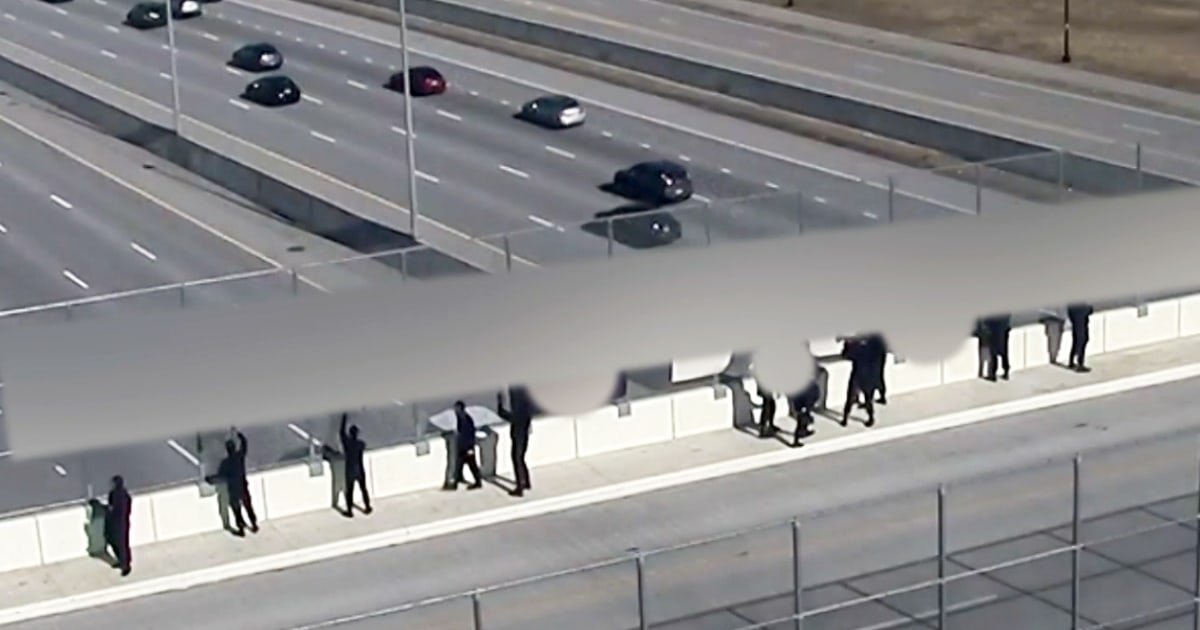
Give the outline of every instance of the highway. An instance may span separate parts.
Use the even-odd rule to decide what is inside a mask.
[[[786,82],[992,130],[1020,138],[1131,164],[1134,159],[1133,145],[1140,143],[1164,154],[1146,153],[1145,168],[1200,182],[1200,121],[1050,88],[1037,86],[751,23],[655,0],[472,0],[473,6],[671,53],[689,59],[777,78]]]
[[[771,522],[782,526],[746,537],[648,556],[646,563],[647,612],[655,627],[728,630],[788,614],[791,567],[789,518],[802,513],[803,580],[808,610],[921,583],[935,577],[936,531],[936,482],[949,481],[945,502],[950,574],[959,574],[1067,546],[1071,508],[1071,455],[1079,449],[1124,444],[1123,451],[1085,454],[1081,464],[1081,538],[1091,545],[1082,558],[1082,627],[1094,627],[1161,606],[1189,603],[1196,532],[1170,521],[1196,516],[1196,405],[1200,403],[1200,379],[1193,379],[817,458],[320,563],[132,601],[14,626],[22,630],[70,627],[169,627],[194,630],[224,627],[232,614],[246,630],[433,628],[471,628],[471,601],[462,599],[413,613],[388,612],[406,603],[628,555],[629,548],[657,549]],[[637,627],[633,562],[581,575],[481,595],[485,628],[579,628],[612,630]],[[1068,627],[1070,555],[1061,554],[959,580],[948,591],[952,627],[991,629]],[[937,609],[933,588],[829,612],[805,628],[916,628]],[[1136,439],[1177,435],[1130,447]]]
[[[795,158],[742,146],[749,125],[661,100],[635,115],[589,103],[589,122],[579,129],[551,133],[511,119],[518,105],[541,92],[508,77],[525,76],[586,99],[585,91],[613,100],[621,90],[591,81],[558,82],[566,73],[415,35],[413,63],[432,63],[446,73],[452,88],[446,95],[417,99],[415,107],[419,196],[423,214],[475,237],[513,230],[541,229],[541,235],[519,254],[541,262],[605,254],[604,240],[564,226],[575,226],[626,202],[598,189],[620,168],[657,155],[687,162],[697,182],[697,198],[681,212],[686,244],[794,233],[802,206],[804,228],[867,225],[886,218],[886,192],[881,173],[899,166],[787,137]],[[400,60],[395,46],[226,1],[207,6],[204,17],[177,23],[183,113],[403,205],[407,203],[403,142],[403,100],[379,87]],[[83,0],[57,5],[21,0],[5,8],[12,19],[0,20],[0,36],[166,106],[171,103],[165,28],[141,33],[120,25],[131,0]],[[298,81],[307,98],[300,104],[272,112],[236,99],[251,76],[224,66],[230,55],[240,45],[261,40],[277,43],[285,55],[284,71]],[[901,180],[896,216],[903,219],[973,213],[975,192],[972,184],[910,171]],[[830,153],[855,165],[852,172],[820,166]],[[1009,196],[988,190],[988,204],[1027,204]],[[717,208],[707,218],[699,206],[711,199]],[[685,123],[704,129],[696,133],[681,129]]]

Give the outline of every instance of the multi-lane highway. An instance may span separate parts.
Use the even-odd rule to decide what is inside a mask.
[[[1155,150],[1145,154],[1145,167],[1200,182],[1200,121],[1041,86],[1033,85],[743,21],[655,0],[472,0],[471,6],[557,25],[723,67],[734,68],[820,90],[882,103],[890,107],[985,128],[1048,145],[1128,163],[1135,159],[1131,147],[1139,142]]]
[[[628,548],[656,549],[772,522],[783,525],[748,536],[650,556],[646,560],[647,611],[655,627],[728,630],[785,616],[790,609],[791,532],[785,520],[802,513],[802,570],[809,610],[921,583],[936,577],[936,482],[949,481],[945,503],[950,574],[955,575],[1067,546],[1072,505],[1070,455],[1080,448],[1120,444],[1168,432],[1197,430],[1193,410],[1200,401],[1200,382],[1194,379],[824,457],[819,457],[676,488],[300,567],[127,602],[16,626],[24,630],[77,626],[212,628],[229,622],[211,608],[217,601],[247,629],[471,628],[473,611],[469,597],[407,614],[388,611],[408,602],[629,555]],[[1196,441],[1170,438],[1114,452],[1085,454],[1081,466],[1081,538],[1092,545],[1082,558],[1082,618],[1088,628],[1159,606],[1189,603],[1196,530],[1170,521],[1196,517]],[[637,628],[636,580],[632,561],[603,570],[481,595],[481,610],[486,628]],[[948,591],[954,628],[1060,628],[1069,608],[1070,554],[1060,554],[957,581]],[[937,607],[936,590],[925,589],[831,612],[805,626],[819,628],[917,628]],[[994,472],[1014,465],[1034,467],[1014,475]],[[817,513],[858,501],[857,507]]]
[[[687,162],[697,183],[697,201],[682,213],[686,242],[738,239],[794,232],[801,207],[806,228],[867,224],[886,218],[887,207],[882,172],[896,166],[794,138],[789,154],[778,155],[747,146],[743,129],[754,127],[659,99],[637,113],[594,105],[595,100],[624,98],[619,89],[486,52],[414,35],[414,63],[432,63],[447,75],[452,87],[446,95],[417,99],[414,109],[417,140],[418,190],[423,214],[473,236],[539,227],[554,237],[521,254],[535,261],[604,253],[605,243],[573,227],[625,202],[598,189],[618,169],[657,155]],[[380,86],[399,63],[398,50],[386,39],[273,14],[231,0],[207,6],[204,17],[177,23],[182,102],[184,114],[374,193],[406,205],[402,99]],[[0,21],[0,36],[160,104],[171,103],[165,28],[141,33],[121,26],[128,0],[82,0],[56,5],[24,0],[6,7],[7,18]],[[281,46],[285,59],[283,71],[296,79],[307,97],[299,105],[268,111],[236,98],[251,77],[224,65],[235,48],[261,39]],[[901,179],[902,198],[894,210],[900,219],[975,212],[973,184],[911,171]],[[537,83],[592,100],[585,127],[554,134],[511,119],[518,105],[543,92],[510,77],[534,77]],[[853,170],[820,167],[830,153]],[[988,204],[1023,203],[990,190]],[[699,208],[707,199],[717,202],[709,217]],[[358,20],[355,27],[368,30],[382,26]],[[682,130],[686,126],[700,127],[701,134]]]

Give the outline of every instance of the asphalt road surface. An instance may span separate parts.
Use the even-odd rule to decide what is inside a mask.
[[[835,94],[840,94],[991,130],[1043,144],[1131,164],[1135,158],[1132,147],[1139,142],[1152,150],[1145,155],[1145,168],[1200,182],[1200,121],[1058,90],[999,78],[934,63],[745,22],[653,0],[472,0],[471,5],[523,18],[556,25],[644,47],[667,51],[685,58],[749,72]]]
[[[1081,540],[1090,545],[1082,560],[1082,627],[1129,618],[1145,610],[1190,603],[1196,540],[1194,525],[1171,522],[1196,517],[1199,381],[1194,379],[762,470],[278,572],[133,601],[15,626],[23,630],[71,627],[170,627],[190,630],[226,627],[232,615],[247,630],[315,628],[377,629],[471,628],[471,602],[466,598],[404,614],[388,612],[405,603],[629,555],[630,548],[657,549],[772,522],[782,525],[732,540],[650,555],[646,561],[647,612],[655,627],[727,630],[788,615],[791,568],[789,518],[802,513],[803,582],[808,610],[895,590],[935,578],[937,482],[949,482],[945,503],[950,575],[958,575],[1045,552],[1035,563],[1009,566],[959,580],[948,590],[952,628],[1068,628],[1070,555],[1048,553],[1067,545],[1072,504],[1070,456],[1080,449],[1121,444],[1122,451],[1085,454],[1081,466]],[[617,630],[637,627],[636,580],[632,561],[619,566],[481,595],[485,628],[565,628]],[[929,628],[936,600],[934,588],[830,611],[805,628]],[[1178,617],[1143,627],[1174,628],[1191,619]],[[1171,439],[1131,445],[1134,440],[1166,435]]]
[[[797,160],[790,161],[595,105],[589,107],[589,120],[582,128],[550,133],[511,118],[521,103],[544,92],[507,78],[527,76],[582,97],[581,89],[606,99],[620,90],[486,52],[414,35],[414,63],[432,63],[446,74],[452,87],[446,95],[415,99],[419,201],[425,215],[475,237],[515,230],[539,230],[538,236],[518,241],[519,254],[538,263],[606,254],[606,242],[576,226],[628,202],[599,188],[619,169],[654,156],[686,161],[697,184],[697,198],[680,210],[685,245],[795,233],[799,214],[804,228],[868,225],[887,218],[886,187],[880,175],[887,163],[857,155],[852,173],[819,167],[832,148],[810,142],[796,141]],[[389,43],[352,35],[227,1],[207,6],[205,16],[177,23],[183,113],[335,176],[352,185],[404,204],[408,199],[404,166],[402,98],[380,86],[399,62],[398,50]],[[171,96],[165,28],[141,33],[120,24],[132,0],[83,0],[57,5],[21,0],[4,8],[11,19],[0,20],[0,35],[141,96],[169,106]],[[225,66],[234,49],[260,39],[278,44],[286,60],[282,71],[296,79],[307,98],[295,106],[270,111],[236,98],[252,76]],[[900,180],[901,197],[894,210],[897,220],[974,213],[975,192],[972,184],[912,171]],[[659,100],[643,114],[671,124],[693,124],[713,135],[748,143],[741,123]],[[1023,203],[1008,196],[988,190],[988,203]],[[862,184],[859,172],[873,173],[872,186]],[[704,200],[716,200],[714,211],[703,211]]]

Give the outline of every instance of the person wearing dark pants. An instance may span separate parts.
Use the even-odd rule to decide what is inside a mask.
[[[105,537],[108,547],[112,549],[122,576],[128,576],[131,572],[130,524],[131,514],[131,498],[125,487],[123,476],[118,475],[111,478],[111,488],[108,494],[108,503],[105,515]]]
[[[888,350],[886,343],[881,335],[870,335],[863,340],[863,350],[865,357],[871,369],[874,373],[879,395],[876,402],[883,405],[887,405],[885,375]],[[860,405],[865,408],[867,402],[863,401]]]
[[[1006,314],[989,317],[985,319],[984,325],[987,330],[987,340],[989,353],[991,358],[988,367],[987,380],[996,381],[999,368],[1002,364],[1003,370],[1002,378],[1006,380],[1010,378],[1009,343],[1011,328],[1011,315]]]
[[[800,447],[800,441],[804,438],[812,436],[814,432],[813,427],[814,423],[813,412],[820,399],[820,385],[815,379],[809,386],[790,401],[792,414],[797,424],[793,439],[792,447]]]
[[[846,339],[844,343],[842,356],[851,361],[851,370],[841,422],[842,426],[848,426],[850,413],[856,402],[861,398],[864,402],[868,417],[865,426],[870,427],[875,424],[875,412],[874,407],[875,393],[878,387],[877,380],[877,370],[867,355],[863,341],[858,339]]]
[[[758,386],[758,394],[761,400],[760,407],[760,417],[758,434],[760,438],[766,438],[776,434],[777,428],[774,422],[777,409],[774,392],[770,391],[760,384]]]
[[[348,414],[342,413],[339,434],[345,459],[345,495],[346,505],[345,516],[353,518],[354,492],[356,485],[361,492],[364,505],[363,513],[368,514],[372,513],[371,501],[367,485],[364,459],[366,444],[359,436],[359,428],[355,425],[348,426]]]
[[[1090,318],[1095,309],[1089,304],[1079,303],[1068,305],[1067,311],[1072,331],[1072,341],[1069,360],[1069,368],[1079,372],[1089,372],[1090,368],[1085,365],[1086,348],[1090,337]]]
[[[510,387],[509,392],[510,409],[505,409],[502,394],[497,394],[497,414],[510,423],[511,456],[516,485],[509,493],[513,497],[521,497],[526,490],[531,490],[531,483],[526,458],[531,430],[532,418],[534,414],[533,403],[528,393],[524,388]]]
[[[209,477],[209,482],[213,483],[218,478],[226,484],[230,507],[234,514],[236,526],[235,535],[245,536],[246,522],[248,518],[251,532],[258,532],[257,519],[251,500],[246,470],[246,457],[248,449],[248,441],[244,434],[233,427],[231,431],[236,435],[237,443],[231,439],[225,441],[226,456],[219,465],[217,473]]]
[[[472,490],[482,488],[482,481],[480,471],[475,457],[476,437],[476,425],[473,419],[467,411],[464,403],[460,400],[454,403],[454,411],[456,418],[456,426],[455,443],[456,459],[454,477],[451,483],[446,486],[446,490],[456,490],[458,485],[465,482],[463,471],[464,466],[469,468],[474,478],[474,482],[467,487]]]

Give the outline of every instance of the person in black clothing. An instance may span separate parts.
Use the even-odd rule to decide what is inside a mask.
[[[475,454],[476,438],[476,425],[473,419],[467,411],[464,403],[460,400],[454,403],[454,411],[456,418],[456,429],[455,440],[456,460],[454,477],[452,483],[447,484],[446,490],[456,490],[458,485],[465,482],[463,471],[464,466],[469,467],[474,478],[474,482],[467,487],[472,490],[482,488],[482,480]]]
[[[879,335],[870,335],[863,340],[863,352],[875,377],[879,395],[876,402],[883,405],[887,405],[885,375],[886,361],[888,350],[885,340]],[[866,408],[866,400],[859,403],[862,408]]]
[[[977,339],[978,351],[978,361],[977,374],[978,378],[986,378],[994,359],[991,355],[990,350],[991,345],[989,331],[983,319],[977,319],[975,326],[974,335]]]
[[[1002,379],[1008,380],[1010,376],[1009,343],[1011,328],[1011,315],[1007,314],[989,317],[984,320],[984,326],[987,331],[987,341],[989,353],[991,358],[988,367],[987,380],[996,381],[998,370],[1002,363],[1003,369]]]
[[[1072,331],[1072,342],[1069,360],[1069,367],[1079,372],[1087,372],[1091,369],[1085,365],[1086,348],[1090,337],[1090,317],[1095,310],[1091,305],[1082,303],[1068,305],[1067,311]]]
[[[760,409],[760,418],[758,434],[760,438],[770,437],[776,433],[777,428],[774,422],[777,409],[774,392],[768,390],[759,383],[758,386],[758,394],[761,400]]]
[[[130,524],[131,512],[131,498],[125,487],[124,481],[122,476],[117,475],[112,478],[107,507],[105,514],[105,537],[107,545],[111,548],[117,560],[122,576],[128,576],[131,572]]]
[[[515,497],[522,497],[525,490],[531,490],[530,474],[525,460],[531,431],[531,424],[534,413],[534,405],[525,388],[510,387],[508,391],[511,409],[504,409],[502,393],[497,393],[497,414],[510,423],[511,455],[516,485],[508,494]]]
[[[870,427],[875,424],[874,401],[877,388],[878,369],[868,354],[868,349],[862,339],[849,338],[844,341],[842,356],[851,361],[852,365],[847,394],[841,421],[842,426],[848,426],[849,416],[855,402],[862,398],[865,402],[865,406],[868,416],[865,426]]]
[[[237,436],[238,444],[231,439],[225,441],[226,456],[219,465],[217,473],[209,477],[209,484],[220,478],[225,484],[228,494],[230,507],[234,514],[237,528],[235,533],[239,536],[245,536],[246,517],[248,517],[251,531],[258,533],[257,519],[251,501],[246,470],[246,458],[248,447],[248,441],[244,434],[235,428],[230,429]]]
[[[359,429],[356,425],[352,425],[347,429],[348,413],[342,413],[339,435],[345,460],[345,480],[346,516],[353,517],[354,503],[353,499],[355,486],[360,488],[364,503],[364,513],[368,514],[372,512],[371,501],[366,482],[364,456],[366,447],[365,443],[359,436]]]
[[[799,447],[801,439],[814,435],[813,429],[814,419],[812,414],[820,398],[820,386],[815,378],[812,383],[804,390],[790,400],[791,412],[797,423],[797,427],[793,437],[792,447]]]

